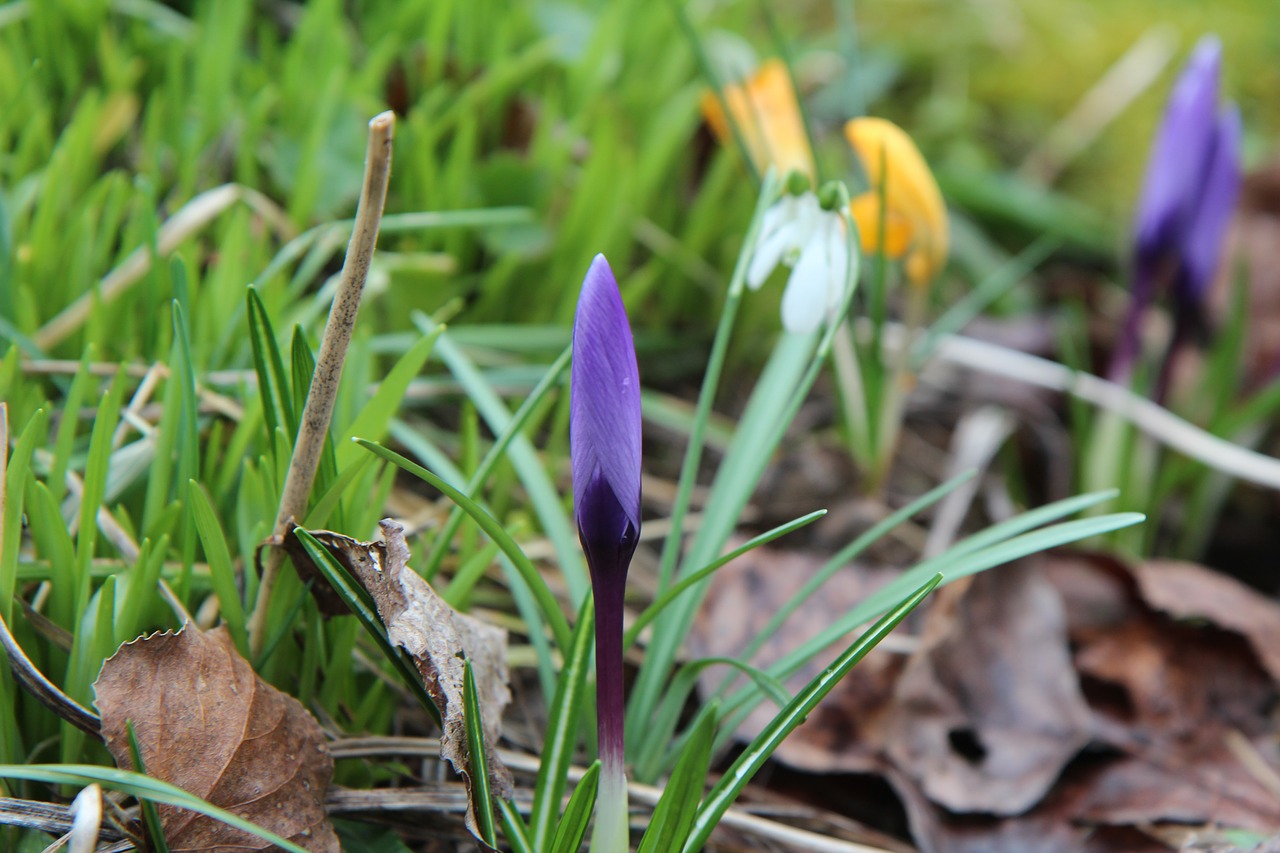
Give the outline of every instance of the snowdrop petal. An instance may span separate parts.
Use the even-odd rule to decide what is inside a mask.
[[[759,289],[764,282],[792,248],[794,230],[791,223],[784,223],[769,233],[763,233],[747,270],[746,283],[753,290]]]
[[[828,274],[822,236],[818,235],[812,238],[803,248],[786,286],[781,305],[782,322],[785,329],[791,333],[802,334],[812,332],[819,327],[826,313]]]
[[[848,243],[840,221],[833,217],[829,225],[828,233],[824,242],[824,249],[826,253],[826,267],[828,276],[826,308],[828,319],[833,319],[839,315],[846,293],[850,260]]]

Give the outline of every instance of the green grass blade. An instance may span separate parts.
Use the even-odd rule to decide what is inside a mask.
[[[247,289],[247,299],[251,346],[263,411],[269,434],[274,434],[277,429],[282,428],[291,436],[296,434],[297,424],[289,382],[278,345],[276,335],[256,287],[250,285]]]
[[[827,510],[818,510],[774,528],[757,536],[682,580],[662,593],[640,614],[624,636],[624,650],[634,644],[642,630],[646,627],[674,600],[686,590],[743,554],[814,522],[827,514]]]
[[[535,598],[554,635],[557,644],[563,653],[571,646],[571,633],[564,615],[550,590],[536,568],[501,524],[482,507],[459,490],[438,476],[397,453],[368,440],[356,438],[357,443],[438,489],[467,512],[513,564]]]
[[[589,665],[594,644],[594,617],[592,599],[588,597],[582,606],[569,651],[557,681],[555,694],[549,709],[549,714],[535,787],[529,826],[534,849],[545,850],[551,840],[567,781],[567,776],[579,735],[579,729],[587,686]]]
[[[743,751],[709,793],[699,808],[689,835],[683,847],[683,853],[697,853],[740,792],[790,732],[800,725],[817,705],[854,666],[910,613],[942,580],[941,574],[935,576],[888,612],[850,646],[821,674],[805,686],[796,696]]]
[[[554,548],[558,563],[575,606],[589,593],[589,582],[577,539],[575,527],[570,521],[562,500],[529,439],[521,433],[514,433],[506,452],[526,491],[544,531]],[[487,380],[446,332],[439,337],[437,348],[442,359],[475,405],[494,435],[503,435],[514,418]],[[433,330],[432,321],[422,315],[415,315],[415,321],[427,334]]]
[[[92,430],[83,483],[79,514],[79,525],[76,544],[77,556],[77,576],[76,613],[83,613],[89,599],[91,566],[98,533],[97,516],[104,496],[111,450],[112,437],[118,421],[121,402],[127,378],[121,370],[116,376],[98,408]]]
[[[761,189],[730,282],[725,304],[721,312],[696,405],[688,444],[685,451],[671,516],[671,531],[665,541],[660,566],[660,586],[664,586],[672,580],[682,544],[684,518],[691,502],[705,444],[705,438],[727,353],[733,327],[744,292],[746,276],[765,213],[777,198],[779,191],[779,177],[770,172]],[[731,446],[738,439],[736,434]]]
[[[391,420],[400,406],[411,381],[418,375],[429,356],[443,327],[438,327],[435,332],[420,339],[400,358],[379,384],[378,389],[367,402],[363,404],[359,415],[344,433],[344,437],[363,436],[379,442],[386,436]],[[339,441],[336,452],[338,467],[344,467],[363,455],[350,441]]]
[[[928,560],[912,568],[870,596],[837,622],[768,667],[769,674],[780,679],[788,677],[808,660],[849,632],[873,618],[896,599],[903,588],[918,582],[922,573],[938,571],[940,566],[946,569],[946,583],[1044,550],[1134,525],[1145,519],[1139,513],[1120,513],[1066,522],[1015,537],[956,559]],[[726,717],[740,718],[734,715],[753,706],[759,694],[753,686],[748,686],[726,701]],[[732,722],[725,730],[726,734],[731,730]]]
[[[939,501],[973,477],[975,472],[969,470],[940,485],[894,512],[864,532],[834,556],[772,615],[764,627],[752,640],[739,657],[750,660],[756,653],[802,603],[810,598],[831,576],[857,558],[868,548],[901,524]],[[727,681],[720,685],[717,695],[727,686]]]
[[[548,853],[577,853],[583,841],[594,807],[597,794],[600,763],[598,758],[587,770],[573,792],[558,825]]]
[[[180,382],[182,404],[180,408],[178,452],[179,458],[179,494],[183,497],[187,481],[199,479],[198,395],[191,347],[189,326],[181,303],[176,298],[172,304],[175,342],[178,358],[178,367],[175,371],[176,377]]]
[[[315,358],[301,326],[295,326],[291,346],[291,361],[294,407],[300,419],[305,410],[306,403],[315,371]],[[312,491],[312,495],[326,492],[337,476],[337,462],[331,427],[326,433]],[[296,429],[290,435],[290,445],[296,443]]]
[[[243,603],[240,598],[235,572],[229,547],[213,506],[203,489],[197,481],[191,480],[188,485],[188,495],[190,511],[210,569],[210,576],[221,614],[236,645],[242,655],[248,655],[248,643]]]
[[[498,802],[505,841],[511,846],[513,853],[536,853],[528,834],[528,829],[514,803],[508,800],[499,800]]]
[[[481,710],[470,660],[465,660],[464,665],[464,719],[469,750],[469,759],[471,778],[471,789],[478,826],[482,839],[492,848],[496,848],[497,841],[487,755]]]
[[[318,493],[319,497],[315,499],[302,526],[311,529],[324,528],[328,526],[330,518],[346,492],[377,460],[373,457],[364,455],[351,463],[340,473],[323,493]]]
[[[692,732],[656,806],[649,824],[636,853],[663,853],[679,849],[687,838],[693,825],[708,773],[718,714],[718,703],[713,701],[702,709],[692,727]]]
[[[90,388],[96,385],[97,379],[89,370],[93,352],[92,347],[86,347],[78,370],[62,403],[62,411],[68,414],[59,421],[53,449],[53,457],[46,480],[50,492],[57,502],[61,502],[66,490],[65,476],[70,464],[79,418],[76,414],[81,410]]]
[[[689,697],[696,687],[702,671],[713,665],[726,665],[747,676],[762,695],[768,696],[780,709],[792,698],[780,680],[738,658],[710,657],[693,661],[681,667],[671,680],[647,729],[650,737],[664,748],[644,753],[636,765],[636,775],[645,778],[657,778],[668,764],[672,756],[671,746],[676,729]]]
[[[12,607],[16,590],[19,549],[23,536],[23,497],[30,468],[30,462],[36,443],[44,438],[46,417],[44,410],[37,410],[20,434],[12,454],[8,456],[7,466],[0,466],[4,473],[4,495],[0,534],[0,614],[6,622],[12,622]],[[55,510],[54,517],[47,520],[54,523],[61,523],[61,517]],[[9,453],[7,447],[0,447],[0,458]]]
[[[309,853],[305,849],[276,834],[212,804],[178,787],[135,772],[112,768],[78,764],[48,765],[33,764],[29,765],[0,765],[0,778],[18,779],[81,787],[94,783],[138,798],[203,814],[232,827],[252,834],[291,853]]]
[[[467,484],[467,493],[473,497],[477,496],[517,435],[521,434],[535,412],[553,389],[558,386],[570,362],[572,348],[566,347],[556,359],[512,417],[510,422],[483,457]],[[466,515],[460,507],[455,507],[443,527],[427,560],[424,574],[428,576],[434,575]]]
[[[153,801],[143,798],[140,803],[144,826],[152,846],[157,853],[169,853],[169,848],[164,835],[157,808]],[[139,773],[145,775],[147,771],[143,761],[140,746],[132,720],[127,720],[127,727],[130,755],[134,770]]]

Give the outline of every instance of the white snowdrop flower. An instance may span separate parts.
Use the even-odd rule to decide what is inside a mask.
[[[747,271],[746,282],[753,289],[758,289],[779,264],[791,267],[791,272],[783,296],[781,311],[783,327],[791,333],[807,333],[818,329],[824,319],[834,319],[842,303],[848,278],[850,256],[844,221],[837,210],[824,210],[815,193],[809,191],[796,195],[785,195],[764,214],[759,241]]]

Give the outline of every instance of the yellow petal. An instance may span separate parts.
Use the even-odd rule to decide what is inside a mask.
[[[753,163],[761,173],[771,164],[783,175],[792,170],[798,170],[813,180],[815,172],[807,135],[793,86],[784,63],[775,59],[764,62],[752,77],[743,83],[725,86],[722,94],[732,120],[743,140]],[[720,102],[713,92],[705,93],[701,102],[702,111],[713,132],[724,145],[734,144],[733,133]]]
[[[859,155],[875,193],[879,193],[882,185],[888,209],[907,218],[912,224],[912,256],[907,265],[907,276],[917,283],[928,283],[945,264],[948,251],[949,235],[945,206],[939,188],[920,152],[907,134],[894,124],[882,118],[864,117],[847,122],[844,129],[847,140]]]
[[[850,203],[850,213],[858,228],[862,251],[869,255],[882,250],[887,257],[899,259],[906,253],[912,242],[912,223],[905,216],[891,209],[884,216],[885,234],[881,245],[880,229],[881,219],[879,196],[872,191],[856,196]]]

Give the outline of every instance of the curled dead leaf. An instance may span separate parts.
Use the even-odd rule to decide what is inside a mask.
[[[237,651],[225,628],[206,633],[189,624],[181,630],[150,635],[125,644],[103,666],[95,685],[104,741],[119,766],[131,769],[128,724],[133,722],[147,775],[173,784],[317,853],[337,853],[340,844],[323,806],[334,768],[322,729],[299,702],[263,682]],[[174,851],[240,851],[269,849],[269,842],[202,815],[162,804],[158,809],[165,837]]]
[[[965,587],[958,584],[943,592],[926,616],[926,644],[909,664],[898,685],[887,750],[895,765],[919,784],[931,800],[953,811],[1011,815],[1026,811],[1045,796],[1068,763],[1090,740],[1090,715],[1068,653],[1063,605],[1054,587],[1032,566],[1019,566],[979,574]]]
[[[410,554],[401,525],[387,518],[380,522],[383,541],[364,542],[329,531],[310,531],[370,593],[392,644],[409,652],[443,720],[440,751],[471,789],[470,760],[464,715],[463,692],[464,659],[471,662],[481,706],[490,781],[494,796],[505,799],[512,795],[512,777],[496,753],[503,711],[510,700],[506,656],[506,631],[454,610],[408,564]],[[473,799],[466,818],[468,827],[477,833]]]
[[[1221,628],[1244,637],[1272,678],[1280,683],[1280,605],[1231,577],[1193,563],[1168,560],[1150,560],[1135,565],[1132,569],[1141,596],[1149,606],[1178,619],[1204,619]]]

